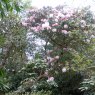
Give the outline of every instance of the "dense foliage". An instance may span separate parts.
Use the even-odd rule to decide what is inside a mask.
[[[19,18],[18,14],[13,13],[9,14],[6,18],[1,19],[0,24],[0,95],[5,93],[6,92],[13,92],[13,94],[22,94],[29,93],[27,94],[37,93],[37,95],[42,95],[42,93],[48,95],[83,95],[87,94],[87,95],[95,93],[95,88],[94,90],[95,85],[94,70],[95,56],[94,51],[95,53],[95,25],[94,16],[88,7],[81,9],[72,9],[65,6],[59,6],[55,8],[49,7],[45,7],[41,9],[37,9],[35,8],[29,9],[27,13],[25,18]],[[7,5],[9,6],[7,10],[11,11],[11,6]],[[19,11],[19,7],[15,10]],[[6,4],[7,2],[3,2],[3,0],[2,1],[2,2]],[[9,5],[11,1],[10,2],[8,2]],[[40,44],[42,45],[37,45]]]
[[[84,65],[83,60],[87,60],[88,61],[84,61],[85,63],[89,63],[88,58],[89,54],[88,56],[89,49],[90,50],[93,48],[94,44],[93,38],[94,34],[94,29],[93,24],[94,24],[93,20],[93,16],[89,10],[85,9],[81,10],[82,11],[74,10],[70,10],[64,11],[67,10],[63,7],[59,7],[55,9],[53,9],[49,7],[50,8],[45,8],[41,10],[36,10],[36,9],[32,11],[32,9],[29,13],[29,18],[26,19],[28,20],[22,23],[22,24],[26,26],[28,26],[30,33],[31,31],[35,34],[39,36],[48,43],[52,45],[52,48],[57,48],[56,56],[60,56],[58,57],[62,60],[59,61],[63,61],[65,65],[66,62],[71,64],[73,63],[77,64],[78,63],[83,63]],[[79,59],[77,63],[75,59],[80,58],[81,56],[81,60],[80,61]],[[58,62],[60,63],[62,62]]]
[[[9,12],[17,11],[18,13],[20,11],[22,6],[21,5],[19,2],[19,0],[1,0],[0,3],[0,15],[2,18],[7,15],[8,15]]]
[[[47,72],[50,79],[51,80],[55,82],[57,87],[51,86],[50,88],[46,86],[45,82],[40,84],[40,88],[38,84],[39,89],[37,90],[48,90],[52,91],[52,94],[57,95],[62,95],[77,94],[82,92],[80,91],[79,90],[80,83],[82,80],[84,76],[84,79],[86,75],[87,78],[87,74],[85,73],[83,77],[82,73],[83,75],[85,68],[91,65],[92,64],[94,64],[94,51],[95,53],[94,47],[95,43],[94,42],[95,36],[94,29],[95,31],[94,24],[94,19],[93,15],[89,9],[88,8],[80,9],[82,10],[75,9],[77,10],[68,9],[64,7],[58,6],[60,7],[53,8],[49,7],[38,10],[39,9],[34,9],[29,11],[28,17],[26,21],[21,23],[28,28],[28,31],[38,37],[39,37],[45,41],[46,43],[44,50],[45,51],[44,54],[43,58],[45,59],[47,64],[48,64],[48,68]],[[79,80],[76,84],[76,87],[74,84],[70,84],[76,82],[75,81],[75,80]],[[74,74],[73,76],[72,72],[76,72]],[[67,77],[66,78],[64,74],[66,74]],[[64,84],[65,85],[66,85],[66,90],[65,88]],[[76,77],[79,76],[78,78]],[[71,81],[70,79],[71,76]],[[74,76],[74,81],[73,79]],[[75,88],[72,87],[74,86]],[[64,83],[63,82],[64,79]],[[67,84],[66,82],[67,80]]]

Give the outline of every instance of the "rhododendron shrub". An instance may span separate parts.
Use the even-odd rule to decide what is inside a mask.
[[[67,8],[65,7],[59,7],[61,6],[54,8],[49,7],[41,9],[35,9],[31,10],[28,12],[28,16],[26,20],[21,23],[28,28],[28,32],[29,31],[40,37],[42,39],[48,42],[53,45],[53,46],[57,48],[56,51],[56,56],[60,56],[57,59],[62,59],[60,63],[65,63],[69,61],[69,63],[73,63],[77,61],[75,60],[71,60],[74,59],[74,58],[77,59],[77,57],[81,55],[78,54],[83,53],[82,57],[85,58],[85,55],[84,55],[87,49],[88,50],[91,46],[93,41],[91,40],[95,37],[92,38],[91,36],[93,35],[94,37],[94,27],[93,29],[94,19],[92,13],[86,8],[80,10],[76,9]],[[56,61],[53,60],[56,60],[56,57],[52,56],[53,57],[55,58],[50,61],[49,62],[51,63]],[[51,56],[52,55],[50,53],[49,56]],[[76,55],[78,56],[75,56]]]
[[[45,49],[45,56],[42,56],[47,60],[45,60],[48,64],[48,68],[45,72],[46,76],[49,76],[46,82],[47,83],[48,82],[49,83],[54,80],[58,87],[51,89],[54,94],[52,95],[67,95],[72,94],[73,91],[75,94],[75,95],[79,95],[75,92],[77,91],[79,92],[78,88],[80,83],[81,82],[83,77],[78,72],[79,70],[84,68],[89,64],[93,62],[92,58],[94,57],[92,51],[93,53],[94,49],[93,51],[95,43],[94,44],[95,35],[94,37],[95,34],[94,29],[95,31],[94,24],[94,19],[93,15],[90,10],[86,9],[88,8],[80,9],[74,9],[58,6],[60,7],[53,8],[49,7],[41,9],[34,9],[29,11],[28,14],[27,19],[21,23],[28,29],[28,32],[30,32],[46,42]],[[45,91],[46,84],[45,86],[42,82],[42,87]],[[79,80],[76,84],[75,82],[78,78]],[[74,78],[72,73],[72,72],[74,73]],[[71,84],[70,86],[67,84]],[[79,78],[77,77],[78,75],[79,77]],[[74,79],[74,80],[71,79],[75,78]],[[65,76],[66,74],[66,78]],[[64,83],[63,81],[64,79]]]

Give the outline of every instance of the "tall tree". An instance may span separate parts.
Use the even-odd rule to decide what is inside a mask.
[[[22,6],[21,5],[19,0],[1,0],[0,3],[0,14],[2,18],[7,15],[8,15],[9,12],[17,11],[18,13],[20,11]]]

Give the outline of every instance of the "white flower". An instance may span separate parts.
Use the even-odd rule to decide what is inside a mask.
[[[71,17],[71,14],[66,14],[66,16],[67,18]]]
[[[43,19],[43,22],[47,22],[48,20],[47,19]]]
[[[90,40],[89,39],[85,40],[89,43],[90,43]]]
[[[3,33],[6,33],[5,29],[4,31],[3,29]]]
[[[84,20],[79,21],[84,24],[85,23],[87,22]]]
[[[58,19],[55,19],[55,22],[58,22]]]
[[[91,35],[91,38],[95,38],[95,36],[93,35]]]
[[[42,24],[42,28],[46,28],[49,27],[49,22],[44,22],[46,23]]]
[[[31,82],[33,82],[33,79],[30,79]]]
[[[25,70],[25,67],[24,67],[20,70]]]
[[[50,60],[52,58],[48,56],[47,55],[47,59]]]
[[[62,33],[67,34],[69,33],[65,30],[62,30]]]
[[[7,71],[10,71],[10,69],[7,69]]]
[[[54,29],[51,30],[54,32],[56,32],[58,30],[54,28]]]
[[[60,17],[64,18],[65,17],[60,11],[58,14],[58,17]]]
[[[58,26],[58,23],[54,23],[54,24],[51,25],[53,26]]]
[[[68,27],[67,23],[66,25],[65,23],[64,28],[67,29]]]
[[[22,22],[23,27],[24,26],[27,26],[28,24],[29,23]]]
[[[29,20],[32,21],[34,17],[32,16],[30,16]]]
[[[49,61],[49,63],[52,63],[55,59],[54,58],[50,58]]]
[[[55,59],[59,59],[59,56],[56,56]]]
[[[20,73],[21,71],[22,70],[17,71]]]
[[[53,14],[50,14],[49,17],[52,18],[53,16]]]
[[[89,32],[84,30],[84,33],[89,34],[87,33]]]
[[[86,25],[86,21],[85,20],[81,20],[80,23],[80,24],[83,29]]]
[[[62,72],[66,72],[67,70],[64,66],[62,69]]]
[[[16,70],[12,69],[13,72]]]
[[[54,77],[49,77],[47,81],[47,82],[51,82],[54,81]]]
[[[49,20],[45,19],[41,19],[42,22],[47,22]]]

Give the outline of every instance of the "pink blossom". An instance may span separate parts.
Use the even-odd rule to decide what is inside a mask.
[[[39,9],[35,8],[30,9],[26,10],[31,13],[31,12],[35,12]]]
[[[65,23],[64,28],[67,29],[68,27],[67,23],[66,25]]]
[[[46,29],[48,30],[52,28],[50,27],[49,25]]]
[[[36,27],[34,31],[37,32],[38,32],[38,29]]]
[[[69,10],[68,13],[71,17],[72,16],[74,12],[74,10]]]
[[[45,75],[48,76],[48,71],[45,71]]]
[[[63,19],[64,15],[64,13],[63,15],[60,11],[58,14],[58,17],[62,17]]]
[[[67,30],[62,30],[62,33],[67,34],[68,34]]]
[[[58,26],[58,23],[54,23],[56,24],[52,24],[52,26]]]
[[[54,81],[54,77],[49,77],[47,81],[47,82],[51,82]]]
[[[46,28],[49,27],[49,22],[44,22],[46,23],[42,24],[42,28]]]
[[[49,61],[48,63],[50,63],[54,62],[59,59],[59,56],[55,56],[54,58],[49,57],[48,60],[49,58],[48,62]]]
[[[59,56],[56,56],[55,59],[58,60],[59,58]]]
[[[58,17],[56,18],[60,18],[58,16],[58,12],[55,12],[54,15]]]
[[[67,48],[63,48],[63,50],[67,51],[68,49]]]
[[[23,27],[24,26],[27,26],[29,24],[25,22],[22,22]]]
[[[66,17],[69,18],[71,17],[71,14],[66,14]]]
[[[49,22],[44,22],[46,23],[42,24],[42,30],[47,29],[47,30],[51,29],[51,25],[50,27]]]
[[[35,22],[35,19],[32,19],[32,22]]]
[[[41,27],[39,26],[35,27],[32,27],[30,28],[36,32],[39,32],[41,29]]]
[[[31,27],[31,30],[35,30],[37,28],[35,27]]]
[[[41,30],[41,26],[37,26],[37,29],[40,30]]]
[[[55,58],[50,58],[49,61],[49,63],[51,63],[55,61]]]
[[[48,60],[52,60],[52,58],[48,56],[47,59]]]
[[[32,30],[36,32],[40,31],[39,30],[39,27],[38,26],[36,27],[31,27]]]
[[[44,20],[45,19],[41,19],[42,23]]]
[[[42,22],[48,22],[48,20],[46,19],[41,19]]]
[[[29,20],[31,21],[35,18],[33,16],[30,16]]]
[[[62,18],[60,18],[60,20],[64,20],[65,21],[69,19],[66,17]]]
[[[47,56],[48,55],[54,51],[52,50],[48,50],[47,52]]]

